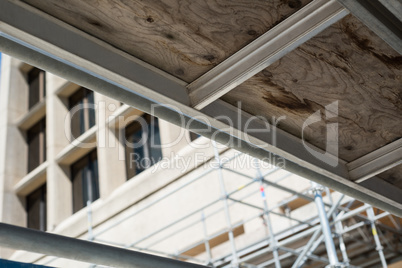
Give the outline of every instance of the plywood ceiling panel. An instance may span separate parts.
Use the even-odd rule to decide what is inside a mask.
[[[133,0],[23,0],[31,5],[119,48],[177,77],[189,82],[194,80],[283,20],[312,0],[272,0],[268,1],[254,0],[212,0],[208,1],[178,0],[149,1]]]
[[[338,100],[339,116],[329,120],[323,120],[309,126],[304,129],[305,140],[323,149],[326,149],[326,123],[331,123],[339,122],[339,157],[347,161],[352,161],[376,149],[402,137],[402,57],[354,17],[349,15],[280,60],[227,94],[221,99],[233,104],[242,99],[243,109],[254,115],[261,115],[270,119],[274,116],[286,116],[285,120],[280,121],[279,128],[291,133],[297,137],[301,137],[303,124],[308,117],[316,111],[320,110],[325,119],[325,106]]]
[[[378,177],[383,179],[389,183],[396,186],[398,188],[402,189],[402,165],[399,165],[378,175]]]

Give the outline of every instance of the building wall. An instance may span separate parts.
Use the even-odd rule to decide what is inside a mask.
[[[220,179],[222,179],[227,194],[247,185],[258,173],[250,164],[254,160],[244,155],[229,166],[233,171],[217,169],[210,171],[214,162],[215,152],[209,140],[201,137],[191,144],[188,132],[160,119],[161,145],[170,145],[162,149],[164,160],[156,167],[151,167],[130,180],[126,180],[123,138],[124,128],[127,122],[143,113],[95,92],[96,116],[96,125],[87,131],[76,140],[69,141],[69,120],[68,97],[80,87],[46,72],[46,99],[28,111],[26,103],[28,94],[27,74],[31,67],[3,54],[0,102],[0,221],[26,227],[25,197],[45,182],[47,186],[47,231],[84,239],[88,239],[88,207],[73,214],[72,203],[72,189],[69,166],[93,149],[97,147],[99,170],[100,198],[91,205],[92,226],[95,234],[112,225],[128,215],[137,214],[113,229],[100,235],[97,239],[127,244],[139,241],[135,246],[145,247],[168,235],[175,230],[180,232],[154,245],[153,250],[173,253],[183,251],[210,236],[221,233],[226,234],[230,229],[223,207],[224,193]],[[241,248],[253,240],[257,241],[268,234],[266,224],[261,216],[242,224],[246,220],[261,212],[254,208],[230,201],[229,216],[231,224],[240,226],[242,230],[236,237],[236,247]],[[46,115],[47,160],[27,175],[27,160],[26,130]],[[30,262],[46,263],[50,257],[43,258],[43,255],[5,249],[1,249],[1,257]],[[275,181],[285,176],[293,189],[299,191],[310,187],[306,180],[279,170],[268,178]],[[256,183],[232,196],[239,198],[246,194],[245,202],[261,206],[260,185]],[[266,192],[271,205],[292,196],[287,192],[267,187]],[[283,217],[271,215],[274,230],[282,230],[296,223]],[[230,254],[229,239],[224,239],[212,249],[213,255]],[[203,177],[152,206],[146,207],[175,189],[179,188],[205,173]],[[224,160],[238,153],[221,146],[217,150]],[[50,265],[65,267],[80,266],[59,258]],[[165,230],[158,230],[187,214],[194,213],[190,217]],[[144,236],[155,231],[159,233],[149,239],[140,242]],[[306,219],[315,212],[300,214],[300,219]],[[262,174],[269,171],[269,167],[261,169]],[[199,219],[212,213],[204,222]],[[209,208],[200,209],[213,202]],[[202,257],[206,252],[199,252]]]

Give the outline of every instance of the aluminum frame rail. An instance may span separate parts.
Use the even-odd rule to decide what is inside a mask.
[[[335,1],[320,0],[314,1],[291,16],[278,26],[267,32],[250,44],[242,49],[208,72],[187,86],[192,106],[198,109],[203,108],[264,69],[329,26],[346,16],[349,12]]]
[[[175,260],[120,248],[100,244],[83,240],[76,239],[34,230],[1,223],[0,224],[0,243],[2,246],[39,253],[47,254],[64,258],[86,262],[95,263],[116,267],[139,268],[153,268],[157,267],[176,268],[201,268],[206,266]]]

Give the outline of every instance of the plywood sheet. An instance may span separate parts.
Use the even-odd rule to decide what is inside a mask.
[[[305,140],[325,150],[326,146],[326,129],[327,123],[339,123],[339,157],[347,161],[352,161],[376,149],[402,137],[402,56],[397,53],[355,18],[350,15],[327,29],[257,75],[222,97],[223,100],[235,105],[237,101],[241,100],[243,109],[254,115],[262,115],[269,119],[273,117],[286,116],[279,124],[280,128],[298,137],[302,136],[303,123],[313,113],[320,109],[323,120],[309,126],[304,129]],[[339,116],[328,120],[325,117],[325,106],[338,100]]]
[[[378,175],[378,177],[383,179],[389,183],[396,186],[398,188],[402,189],[402,165],[399,165]]]
[[[183,0],[165,0],[161,1],[149,0],[38,0],[23,0],[47,13],[111,44],[187,82],[191,82],[207,71],[298,10],[312,0],[211,0],[205,1]]]

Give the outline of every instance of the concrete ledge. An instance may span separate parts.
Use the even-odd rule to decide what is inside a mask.
[[[44,183],[46,182],[46,171],[48,166],[48,162],[44,162],[24,177],[14,186],[14,190],[17,195],[21,195],[24,196],[28,194]]]
[[[97,147],[96,140],[96,134],[98,130],[98,126],[96,125],[91,128],[76,139],[74,140],[68,145],[57,155],[56,160],[57,163],[63,165],[70,165],[76,161],[89,152]],[[82,143],[88,143],[84,147]]]
[[[34,125],[46,115],[46,100],[42,100],[31,108],[18,122],[17,124],[18,128],[24,131],[28,130],[28,129]]]

